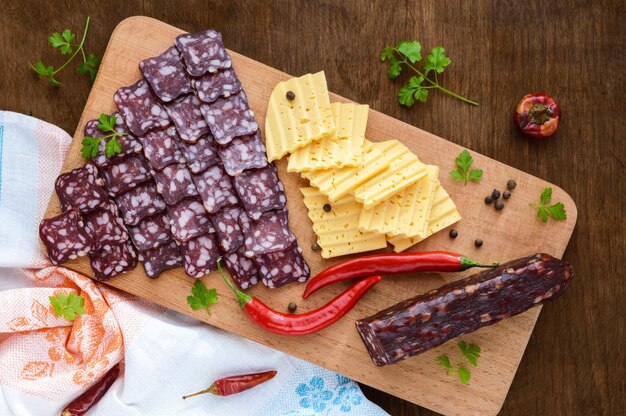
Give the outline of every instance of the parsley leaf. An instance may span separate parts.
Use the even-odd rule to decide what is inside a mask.
[[[448,375],[451,375],[455,373],[459,376],[461,383],[467,384],[471,378],[471,374],[468,368],[461,364],[454,366],[451,361],[448,355],[440,355],[435,358],[439,364],[447,370]],[[457,344],[462,354],[472,366],[478,366],[478,359],[480,358],[481,348],[477,345],[472,343],[468,344],[464,341],[461,341]]]
[[[481,179],[483,174],[482,169],[470,169],[473,162],[473,158],[467,149],[464,149],[455,160],[455,162],[457,169],[452,170],[448,173],[456,180],[459,181],[463,181],[466,186],[469,181],[477,181]]]
[[[540,196],[540,202],[537,204],[530,204],[530,206],[537,209],[537,215],[541,218],[544,223],[548,222],[549,217],[551,217],[555,220],[563,220],[567,219],[566,211],[563,203],[559,202],[552,205],[547,205],[551,201],[552,195],[552,188],[548,187],[543,190]]]
[[[438,73],[443,73],[445,69],[451,62],[449,58],[445,56],[443,47],[439,46],[433,48],[430,53],[426,58],[426,62],[424,66],[425,75],[428,75],[430,71],[434,70]]]
[[[98,154],[100,141],[105,140],[105,153],[107,158],[110,158],[122,152],[122,148],[121,144],[117,138],[127,134],[116,130],[116,123],[117,119],[115,115],[109,115],[103,112],[98,119],[98,129],[104,133],[109,133],[109,134],[99,138],[85,136],[82,142],[83,148],[81,149],[82,157],[86,159],[90,159],[95,157]]]
[[[72,293],[68,294],[60,293],[55,296],[50,296],[49,299],[53,308],[54,316],[62,316],[66,319],[71,321],[75,320],[77,316],[85,313],[84,306],[84,298],[76,293]]]
[[[387,75],[389,79],[393,79],[397,78],[400,74],[402,69],[402,67],[399,61],[394,57],[393,56],[390,60],[391,62],[390,66],[388,70]]]
[[[64,55],[73,53],[72,44],[75,38],[75,36],[69,29],[65,29],[61,34],[55,32],[48,38],[48,42],[55,48],[59,48],[60,52]]]
[[[102,138],[98,138],[87,136],[85,136],[81,143],[83,146],[81,150],[82,157],[86,159],[91,159],[96,157],[99,148],[99,144]]]
[[[397,62],[397,60],[394,54],[394,48],[392,47],[386,47],[381,51],[380,58],[381,62],[383,62],[387,60],[396,59]]]
[[[398,44],[396,48],[399,52],[405,56],[412,63],[421,61],[421,44],[417,41],[403,41]]]
[[[116,155],[120,153],[121,153],[122,149],[121,145],[116,136],[114,136],[106,143],[105,148],[105,153],[107,158],[111,158]]]
[[[117,120],[117,119],[115,115],[107,115],[106,113],[102,113],[99,118],[98,121],[98,127],[101,131],[106,132],[115,132],[115,124]]]
[[[472,366],[477,366],[477,361],[480,357],[481,348],[477,345],[472,343],[468,344],[464,341],[460,341],[458,344],[459,349],[460,349],[462,354],[468,361]]]
[[[398,100],[400,104],[410,107],[414,104],[416,99],[424,103],[427,100],[428,90],[424,89],[421,84],[423,83],[424,79],[423,77],[419,77],[412,76],[406,85],[402,87],[398,93]]]
[[[217,302],[218,298],[216,289],[209,289],[199,280],[197,280],[192,288],[192,295],[187,297],[187,301],[190,306],[193,310],[205,309],[210,316],[209,306]]]
[[[90,54],[87,59],[87,60],[79,64],[78,70],[80,74],[88,75],[89,81],[93,83],[95,79],[101,62],[101,58],[97,56]]]
[[[463,366],[462,365],[458,367],[457,372],[460,378],[460,380],[463,384],[467,384],[471,378],[471,374],[469,370]]]
[[[449,369],[451,368],[451,364],[450,359],[447,355],[440,355],[436,357],[436,359],[440,365],[447,369]]]

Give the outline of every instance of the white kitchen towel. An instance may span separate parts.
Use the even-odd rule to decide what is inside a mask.
[[[123,368],[120,376],[103,399],[90,411],[88,415],[272,415],[386,415],[384,411],[366,399],[357,384],[345,377],[120,292],[63,268],[50,265],[40,247],[37,231],[71,140],[70,136],[59,128],[25,115],[0,111],[0,416],[59,415],[64,405],[79,395],[122,359]],[[181,395],[207,388],[214,379],[244,372],[256,372],[275,368],[279,372],[274,379],[246,392],[226,398],[205,395],[182,400]],[[81,294],[85,299],[86,313],[72,322],[54,316],[47,297],[61,292]]]

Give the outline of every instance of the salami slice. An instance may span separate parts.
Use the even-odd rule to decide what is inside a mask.
[[[262,168],[268,165],[266,153],[266,149],[261,137],[260,130],[257,130],[254,134],[234,138],[231,142],[224,146],[218,146],[218,153],[226,171],[231,176],[236,176],[242,173],[244,170]]]
[[[166,213],[162,213],[145,218],[136,225],[129,227],[129,234],[135,246],[138,250],[143,251],[155,248],[161,245],[172,241],[173,237],[170,230],[170,218]]]
[[[190,94],[185,96],[180,97],[172,102],[164,106],[176,128],[182,141],[189,143],[195,143],[203,136],[210,132],[209,127],[200,110],[201,104],[194,94]]]
[[[287,212],[283,210],[276,210],[263,213],[258,220],[253,220],[244,212],[240,213],[239,220],[244,235],[245,255],[252,258],[264,254],[272,253],[286,250],[295,240],[295,235],[288,229],[288,223]]]
[[[217,261],[220,256],[217,243],[214,234],[207,234],[188,241],[182,245],[183,261],[184,267],[187,274],[192,277],[197,278],[201,277],[211,271],[216,269]]]
[[[177,145],[178,137],[175,127],[171,127],[166,129],[153,130],[147,133],[139,139],[143,145],[144,154],[151,167],[156,170],[161,170],[169,165],[177,163],[185,163],[186,160]]]
[[[170,120],[164,108],[149,88],[145,79],[141,79],[136,83],[128,87],[123,87],[117,90],[114,96],[114,100],[126,123],[131,132],[136,136],[143,136],[148,131],[155,128],[162,128],[166,127],[170,124]]]
[[[283,185],[278,177],[275,165],[271,164],[261,169],[246,170],[238,176],[234,177],[234,186],[249,216],[253,219],[258,219],[263,212],[278,209],[283,209],[286,204],[286,198]]]
[[[169,165],[160,172],[152,171],[152,174],[156,182],[157,191],[161,194],[163,198],[168,205],[174,205],[183,199],[183,198],[197,196],[198,192],[195,185],[188,168],[183,164]]]
[[[79,212],[74,209],[70,209],[55,217],[43,220],[40,225],[39,230],[40,237],[47,249],[48,255],[52,263],[57,265],[78,257],[83,256],[90,252],[93,246],[93,241],[91,237],[84,228]]]
[[[166,210],[166,204],[157,192],[155,184],[151,182],[140,186],[117,198],[116,203],[122,214],[122,217],[125,223],[130,226],[138,224],[144,218]]]
[[[135,268],[137,264],[137,255],[132,245],[128,240],[119,244],[113,245],[108,245],[97,251],[89,254],[92,269],[97,280],[102,281],[106,281],[113,277],[121,274]]]
[[[180,52],[186,67],[187,73],[193,77],[198,77],[203,75],[208,72],[213,73],[220,69],[230,68],[232,64],[231,59],[223,44],[222,37],[219,32],[210,29],[192,34],[184,34],[177,37],[175,41],[176,46]]]
[[[124,134],[120,136],[117,139],[121,147],[121,152],[111,158],[108,158],[105,151],[106,141],[102,140],[99,143],[97,155],[93,158],[93,162],[96,166],[101,167],[109,166],[111,164],[116,163],[128,156],[134,154],[139,154],[142,150],[142,145],[129,131],[120,113],[116,112],[111,115],[116,116],[115,130]],[[91,120],[86,123],[84,130],[84,135],[90,137],[101,138],[111,133],[103,133],[98,127],[99,120]]]
[[[119,214],[118,209],[113,201],[109,201],[104,207],[85,215],[84,220],[85,227],[93,239],[93,250],[98,251],[106,245],[115,245],[123,242],[128,239],[128,233],[122,219]]]
[[[216,165],[211,167],[201,174],[193,175],[193,179],[205,207],[209,214],[213,214],[225,206],[236,205],[238,200],[230,178],[225,172],[221,166]]]
[[[253,111],[249,108],[247,97],[243,90],[238,93],[228,98],[220,98],[210,104],[202,104],[201,109],[202,113],[209,125],[211,131],[217,143],[224,145],[228,144],[235,137],[247,135],[254,133],[258,129],[258,125],[255,120]]]
[[[140,251],[138,255],[139,260],[142,264],[148,277],[152,278],[156,278],[163,272],[170,269],[183,266],[182,254],[178,246],[175,242],[171,242],[146,251]]]
[[[242,289],[248,289],[250,285],[255,285],[258,281],[258,268],[253,260],[245,256],[244,252],[245,250],[243,244],[239,249],[231,253],[224,255],[225,265],[237,285]]]
[[[289,283],[298,282],[305,282],[310,275],[310,269],[303,256],[301,248],[294,242],[290,247],[283,251],[262,255],[255,258],[264,285],[270,288],[277,288]]]
[[[99,177],[97,168],[92,164],[88,164],[64,174],[59,175],[55,183],[55,189],[60,201],[62,212],[74,208],[84,213],[92,211],[107,204],[109,198],[103,186],[103,180]]]
[[[191,80],[191,84],[196,91],[196,93],[200,101],[207,103],[211,103],[220,97],[228,97],[239,92],[242,88],[241,84],[235,72],[232,68],[231,68],[212,73],[206,74],[199,78]]]
[[[123,194],[143,183],[151,179],[149,168],[145,160],[142,156],[131,156],[103,169],[102,173],[105,183],[110,195],[115,197]]]
[[[244,243],[244,237],[239,222],[239,216],[241,212],[241,208],[236,206],[232,206],[228,207],[225,207],[210,217],[212,223],[217,235],[221,250],[226,253],[231,253],[238,249]]]
[[[166,102],[172,101],[179,96],[193,91],[192,90],[185,68],[182,62],[177,48],[173,46],[160,55],[155,57],[149,58],[140,62],[139,66],[145,78],[150,85],[154,93],[161,101]]]
[[[220,161],[218,153],[217,147],[211,134],[210,133],[193,144],[180,141],[179,140],[178,145],[187,161],[187,166],[192,173],[196,174],[204,172],[207,168],[216,164]]]
[[[211,233],[215,231],[206,212],[203,205],[199,199],[185,199],[174,206],[168,206],[168,213],[170,218],[171,230],[174,237],[179,243],[183,243],[203,234]]]

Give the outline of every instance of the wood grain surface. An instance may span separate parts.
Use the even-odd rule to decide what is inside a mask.
[[[26,71],[27,64],[40,57],[50,61],[56,59],[44,43],[49,32],[69,26],[79,31],[87,14],[93,17],[92,31],[87,42],[89,52],[102,53],[115,25],[126,16],[141,14],[153,16],[190,31],[214,26],[223,32],[229,48],[289,73],[303,73],[323,67],[334,91],[484,154],[558,184],[568,191],[579,204],[580,219],[565,259],[573,263],[577,278],[566,296],[545,308],[501,414],[618,414],[624,408],[625,352],[619,341],[624,339],[623,287],[618,271],[625,266],[622,254],[625,248],[623,207],[624,197],[624,126],[624,8],[622,2],[606,3],[511,4],[509,8],[500,2],[314,2],[213,2],[209,8],[204,2],[179,4],[128,1],[103,7],[94,2],[82,2],[80,10],[70,5],[24,2],[5,6],[0,29],[5,41],[1,45],[0,108],[32,114],[74,132],[90,87],[81,77],[68,73],[61,77],[67,84],[61,89],[49,88]],[[384,44],[418,37],[426,47],[443,43],[454,62],[444,76],[445,85],[481,102],[477,109],[442,96],[432,97],[428,105],[405,111],[394,102],[398,84],[387,81],[375,55]],[[563,107],[564,120],[556,137],[540,144],[521,138],[510,124],[510,111],[524,93],[546,89]],[[366,394],[393,414],[433,414],[426,410],[368,388]]]

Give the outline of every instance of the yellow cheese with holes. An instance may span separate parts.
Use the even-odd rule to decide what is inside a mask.
[[[369,209],[362,209],[359,224],[360,230],[384,233],[393,236],[426,238],[428,230],[428,223],[435,190],[438,182],[439,167],[432,165],[426,165],[427,175],[420,179],[414,184],[407,187],[390,198]]]
[[[346,166],[356,166],[362,163],[362,154],[368,115],[369,106],[352,103],[331,103],[336,131],[331,135],[311,143],[304,147],[297,149],[289,156],[288,171],[293,172],[334,168],[340,168]]]
[[[408,238],[400,237],[388,237],[388,241],[394,246],[394,251],[399,252],[403,251],[433,234],[455,223],[461,219],[461,216],[452,200],[441,184],[438,184],[435,190],[432,207],[430,213],[428,231],[427,235],[423,238],[417,237]]]
[[[309,180],[311,184],[319,189],[321,193],[327,196],[330,201],[334,202],[348,194],[356,187],[387,168],[390,162],[385,158],[383,154],[372,142],[365,140],[363,147],[363,160],[362,164],[358,166],[324,170],[308,171],[301,172],[302,176]]]
[[[268,105],[265,127],[265,141],[269,161],[277,160],[289,153],[314,141],[322,139],[333,134],[335,130],[335,125],[324,72],[323,71],[313,74],[309,74],[278,83],[271,94]],[[287,100],[286,95],[289,90],[295,94],[294,100]]]
[[[359,230],[359,219],[362,206],[354,200],[353,196],[347,195],[334,202],[330,202],[328,198],[317,189],[313,187],[301,188],[304,199],[304,203],[308,210],[308,215],[313,223],[313,229],[317,235],[322,257],[327,258],[385,248],[387,244],[385,234],[379,233],[363,232]],[[330,204],[330,211],[326,212],[323,208],[325,204]]]
[[[382,142],[375,143],[374,147],[381,151],[385,157],[389,162],[389,167],[361,184],[354,189],[354,195],[357,202],[361,202],[366,209],[370,209],[423,178],[427,175],[426,167],[409,149],[397,140],[390,140]]]

